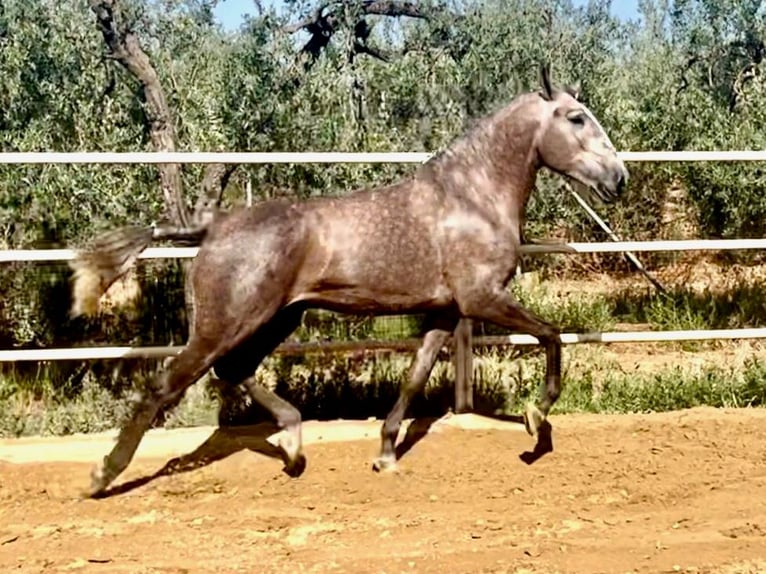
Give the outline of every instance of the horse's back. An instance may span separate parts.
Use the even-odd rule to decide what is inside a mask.
[[[438,198],[427,189],[411,181],[392,186],[355,192],[341,197],[327,197],[304,201],[266,201],[250,208],[233,210],[214,223],[198,255],[200,281],[209,281],[204,275],[210,273],[240,289],[277,287],[285,290],[286,300],[314,302],[339,309],[392,310],[426,307],[448,302],[450,298],[443,283],[442,254],[437,236]]]

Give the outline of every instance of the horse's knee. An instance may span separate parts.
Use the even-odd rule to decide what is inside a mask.
[[[546,394],[547,402],[552,405],[554,403],[559,399],[561,392],[561,384],[557,381],[552,384],[548,384],[546,387]]]
[[[279,409],[278,416],[280,425],[284,428],[294,428],[300,426],[302,422],[302,419],[300,411],[292,405],[286,403]]]
[[[179,384],[165,372],[156,383],[150,386],[140,393],[137,401],[139,409],[155,409],[158,411],[162,411],[175,408],[182,399],[187,386]]]

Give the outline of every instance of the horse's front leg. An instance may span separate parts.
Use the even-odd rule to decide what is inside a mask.
[[[561,394],[561,342],[559,329],[553,325],[540,318],[517,302],[511,294],[501,287],[490,290],[475,291],[461,300],[461,309],[467,317],[481,321],[488,321],[505,328],[530,334],[537,338],[546,351],[546,379],[538,404],[528,403],[524,415],[526,428],[530,435],[536,436],[552,407]]]
[[[385,420],[381,430],[381,447],[380,456],[372,463],[375,471],[396,470],[396,456],[395,443],[398,436],[402,421],[414,396],[423,391],[440,351],[457,325],[457,319],[445,319],[432,323],[432,328],[426,332],[421,346],[412,361],[409,372],[408,380],[401,385],[399,398]]]

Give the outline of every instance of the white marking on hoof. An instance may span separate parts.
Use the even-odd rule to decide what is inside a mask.
[[[91,484],[89,490],[85,493],[85,497],[90,498],[96,497],[104,492],[111,481],[105,468],[105,462],[101,464],[95,465],[91,472]]]
[[[373,461],[372,467],[375,472],[394,472],[398,471],[397,463],[395,457],[389,456],[381,456]]]
[[[538,434],[540,428],[545,418],[539,408],[532,403],[527,403],[524,415],[524,420],[526,429],[529,434],[534,437]]]
[[[287,428],[279,441],[279,445],[286,455],[285,472],[289,475],[295,477],[303,473],[306,466],[306,459],[302,452],[302,440],[301,425],[290,428]]]
[[[293,460],[297,458],[300,454],[302,446],[302,440],[301,425],[286,428],[282,436],[279,440],[279,445],[285,452],[289,459]]]

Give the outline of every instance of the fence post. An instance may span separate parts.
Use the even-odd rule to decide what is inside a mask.
[[[453,335],[453,343],[455,371],[455,412],[459,413],[473,411],[472,360],[472,320],[463,317],[458,323]]]

